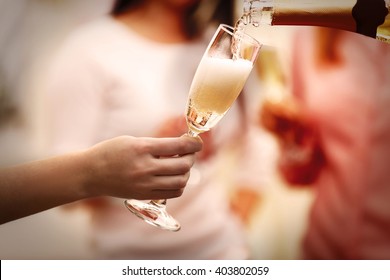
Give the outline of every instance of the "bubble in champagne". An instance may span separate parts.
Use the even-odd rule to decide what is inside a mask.
[[[250,23],[250,18],[251,8],[252,4],[251,1],[244,1],[243,8],[243,14],[241,18],[237,21],[236,26],[238,22],[242,23],[242,24],[246,25]]]
[[[232,48],[233,59],[235,60],[240,58],[240,50],[242,34],[244,34],[245,28],[247,24],[246,21],[247,20],[245,15],[243,15],[236,23],[234,27],[234,34],[232,40],[232,44],[231,48]]]

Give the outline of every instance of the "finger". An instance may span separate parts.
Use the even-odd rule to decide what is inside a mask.
[[[165,190],[153,190],[151,194],[151,199],[166,199],[179,197],[183,194],[184,190],[184,188],[179,188],[181,189]]]
[[[151,144],[150,150],[151,148],[151,154],[156,157],[160,157],[160,156],[164,157],[176,155],[182,155],[194,153],[199,152],[202,148],[203,144],[200,137],[196,137],[182,136],[184,137],[170,138],[150,138]]]
[[[146,193],[145,192],[133,193],[131,194],[131,198],[136,199],[144,200],[145,199],[152,200],[156,200],[173,198],[178,197],[182,195],[184,191],[184,188],[181,188],[177,189],[158,189],[152,190]],[[123,197],[123,198],[127,198],[130,196],[128,195],[124,196]]]
[[[158,176],[181,175],[188,173],[194,164],[195,160],[195,154],[188,154],[183,156],[171,157],[159,158],[155,159],[155,170],[153,170],[154,175]]]
[[[172,197],[176,197],[180,195],[185,187],[191,174],[187,173],[186,174],[180,175],[156,176],[148,177],[144,182],[140,181],[138,182],[138,186],[136,190],[132,190],[130,195],[128,194],[123,194],[122,197],[130,197],[136,199],[162,199]]]
[[[170,190],[181,189],[185,187],[188,181],[190,176],[190,172],[186,172],[188,173],[177,175],[157,176],[155,176],[152,180],[152,184],[149,189],[152,191],[158,190],[162,191],[163,190]]]

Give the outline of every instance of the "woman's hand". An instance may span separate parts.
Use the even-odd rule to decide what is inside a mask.
[[[202,141],[198,138],[184,136],[175,138],[137,138],[129,136],[123,136],[99,143],[85,152],[88,167],[85,171],[88,179],[85,184],[85,188],[89,196],[99,196],[103,195],[126,198],[145,199],[160,199],[177,197],[181,195],[189,178],[190,170],[194,163],[195,159],[195,153],[202,149]]]

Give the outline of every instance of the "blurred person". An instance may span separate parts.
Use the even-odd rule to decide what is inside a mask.
[[[36,118],[26,110],[26,103],[31,100],[31,87],[25,85],[27,73],[33,64],[33,55],[38,47],[43,54],[48,40],[44,38],[48,31],[42,24],[53,19],[45,14],[57,4],[41,1],[0,1],[1,10],[0,25],[0,186],[0,224],[12,221],[58,206],[91,197],[108,196],[117,196],[122,198],[135,197],[146,199],[180,196],[189,177],[189,169],[194,161],[194,153],[201,149],[201,143],[187,137],[173,138],[149,138],[124,136],[102,142],[92,147],[39,160],[32,143],[29,120]],[[5,257],[8,249],[14,251],[30,249],[27,245],[16,249],[13,243],[17,242],[18,233],[11,230],[20,222],[2,226],[1,239],[4,244],[1,251]],[[64,24],[59,18],[56,22],[56,35],[62,31]],[[172,158],[158,158],[169,153],[184,156]],[[102,5],[103,1],[95,1],[93,10]],[[12,240],[5,234],[10,228]],[[74,5],[61,3],[62,8]],[[34,221],[32,226],[43,229]],[[33,238],[32,230],[28,230],[29,237]],[[69,17],[69,10],[63,18]],[[41,64],[43,58],[38,55]],[[28,224],[35,219],[28,219]],[[24,232],[23,228],[16,231]],[[39,237],[45,238],[43,233]]]
[[[189,178],[189,172],[195,160],[194,153],[200,150],[202,142],[190,137],[170,138],[138,138],[127,136],[122,136],[102,142],[90,148],[84,150],[13,166],[0,168],[0,224],[4,223],[43,211],[58,206],[87,198],[103,196],[111,196],[124,198],[151,199],[179,197],[182,193],[185,185]],[[166,157],[172,155],[182,155],[179,157]]]
[[[279,167],[282,174],[288,183],[295,186],[314,186],[315,197],[311,210],[308,227],[304,237],[302,257],[306,259],[390,259],[390,178],[388,170],[390,155],[390,77],[390,49],[389,45],[355,33],[325,28],[305,28],[298,31],[295,39],[293,57],[292,97],[283,103],[268,103],[263,109],[260,116],[261,124],[277,136],[280,148]]]
[[[146,0],[142,1],[116,1],[112,14],[92,22],[75,31],[64,43],[49,71],[46,83],[45,106],[49,147],[55,153],[87,147],[107,138],[123,135],[158,137],[179,136],[186,132],[184,112],[189,89],[194,73],[214,30],[220,22],[231,24],[233,1],[166,0],[162,1]],[[169,212],[180,221],[182,229],[174,233],[150,226],[129,212],[123,204],[123,200],[94,200],[87,204],[91,218],[91,241],[96,258],[111,259],[245,259],[249,257],[243,226],[237,216],[231,211],[225,187],[218,178],[217,156],[227,146],[243,135],[243,114],[239,111],[240,106],[234,106],[215,129],[202,135],[204,149],[199,153],[196,167],[197,173],[193,172],[185,192],[181,198],[167,201]]]

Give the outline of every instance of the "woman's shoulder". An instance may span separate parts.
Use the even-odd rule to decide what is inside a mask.
[[[108,16],[104,16],[99,18],[86,22],[77,26],[67,34],[64,38],[62,45],[69,48],[91,47],[95,48],[117,39],[121,37],[120,34],[122,30],[112,17]]]

